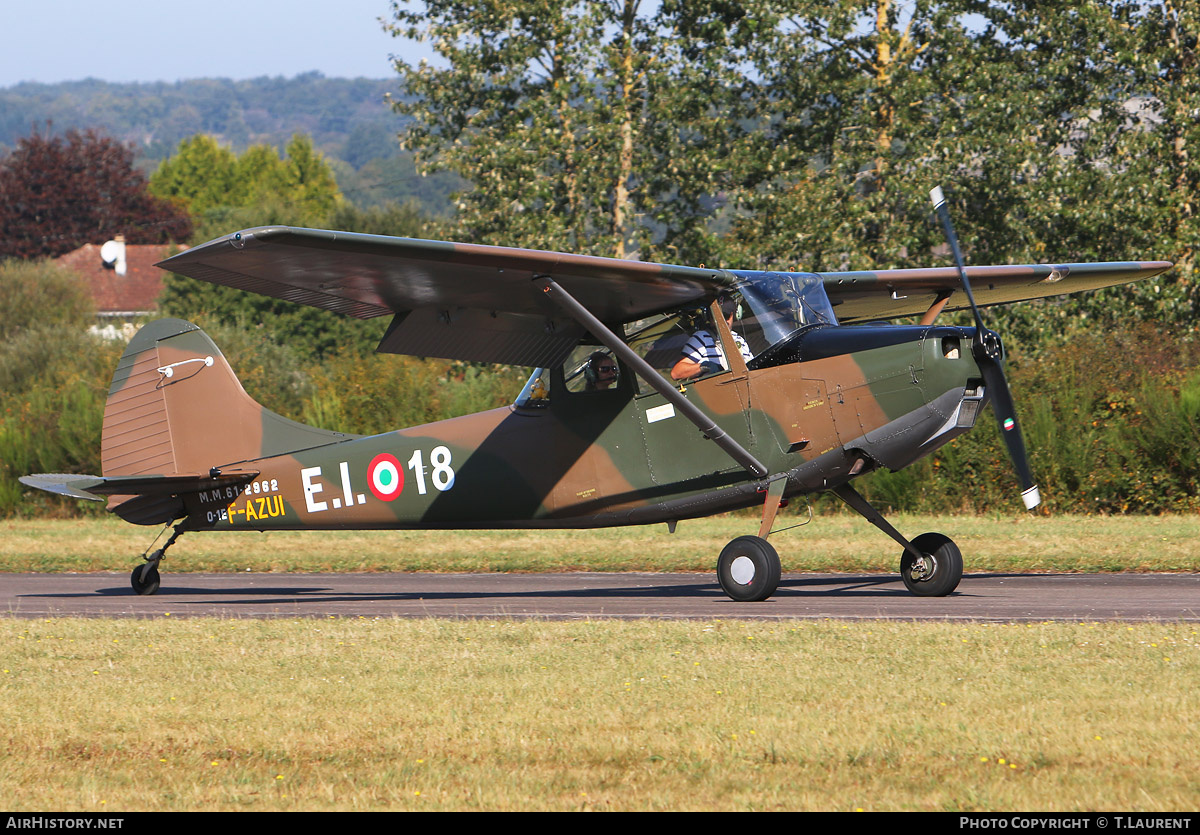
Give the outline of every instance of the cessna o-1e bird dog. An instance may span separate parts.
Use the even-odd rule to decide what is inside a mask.
[[[21,478],[28,485],[87,500],[108,497],[109,509],[133,524],[174,526],[171,537],[131,574],[139,595],[157,591],[162,554],[183,532],[207,530],[345,529],[582,528],[668,522],[761,505],[760,530],[727,543],[716,561],[719,586],[735,601],[765,600],[780,583],[780,559],[767,539],[782,501],[793,495],[830,490],[900,544],[902,581],[917,596],[949,595],[961,580],[963,558],[952,540],[937,532],[906,539],[853,488],[852,480],[877,468],[902,469],[972,427],[982,407],[991,401],[1016,469],[1027,508],[1039,502],[1004,373],[1001,340],[983,326],[978,307],[1106,287],[1155,275],[1173,266],[1167,262],[964,267],[939,188],[932,194],[958,267],[812,274],[674,266],[550,252],[268,226],[231,234],[168,258],[160,266],[191,277],[363,318],[394,316],[378,351],[536,367],[512,406],[365,438],[309,427],[276,415],[249,398],[215,344],[195,325],[171,318],[147,324],[131,341],[116,370],[103,417],[102,476],[38,475]],[[971,309],[976,327],[934,325],[941,311]],[[915,327],[877,321],[921,315]]]

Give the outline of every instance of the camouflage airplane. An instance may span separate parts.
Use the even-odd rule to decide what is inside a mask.
[[[135,524],[174,526],[170,538],[131,573],[137,594],[155,593],[164,551],[184,532],[205,530],[539,528],[589,528],[678,521],[753,506],[763,508],[758,532],[728,542],[716,561],[719,585],[734,601],[764,600],[780,583],[780,559],[767,539],[782,501],[794,495],[830,490],[901,545],[902,581],[917,596],[947,595],[958,586],[964,563],[955,542],[938,532],[905,539],[850,484],[876,468],[902,469],[971,428],[984,404],[992,402],[1029,508],[1039,501],[1003,371],[1001,342],[981,321],[977,307],[1094,289],[1153,276],[1172,267],[1166,262],[964,267],[943,202],[939,209],[958,267],[866,272],[775,272],[664,265],[540,251],[281,227],[239,231],[168,258],[161,266],[182,275],[363,318],[393,316],[378,351],[535,367],[512,406],[368,437],[322,430],[284,419],[249,398],[215,344],[197,326],[174,318],[151,322],[132,339],[117,368],[103,417],[102,476],[38,475],[20,479],[26,484],[73,497],[108,501],[110,511]],[[971,309],[976,327],[934,325],[941,311]],[[878,321],[915,315],[918,326]]]

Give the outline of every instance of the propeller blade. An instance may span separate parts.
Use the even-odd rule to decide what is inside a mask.
[[[954,256],[956,266],[976,324],[976,333],[972,345],[972,352],[983,376],[999,426],[1001,434],[1015,468],[1022,491],[1022,500],[1028,510],[1040,505],[1040,492],[1033,478],[1013,401],[1001,363],[1003,351],[999,338],[995,333],[986,329],[972,292],[959,245],[951,221],[942,188],[936,186],[931,192],[931,198]]]
[[[1003,370],[999,363],[990,359],[978,362],[999,426],[1001,434],[1015,468],[1022,491],[1021,496],[1026,508],[1031,510],[1040,503],[1040,492],[1034,480],[1028,461],[1026,448],[1016,414],[1015,407]]]

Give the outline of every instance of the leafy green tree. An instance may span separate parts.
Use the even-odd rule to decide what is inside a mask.
[[[707,220],[722,168],[711,137],[740,126],[721,116],[722,102],[736,93],[732,74],[717,78],[716,71],[735,69],[708,62],[703,40],[712,33],[688,28],[687,4],[662,3],[654,7],[639,0],[431,0],[415,10],[397,6],[390,30],[395,36],[430,41],[447,66],[396,61],[408,97],[396,102],[396,111],[414,118],[402,139],[424,171],[451,170],[472,186],[456,197],[461,233],[475,241],[568,250],[620,257],[645,256],[689,246]]]
[[[83,508],[63,508],[61,503],[27,495],[31,492],[17,482],[17,477],[35,472],[100,472],[99,440],[105,396],[122,346],[99,339],[86,331],[94,319],[94,305],[82,279],[47,260],[9,260],[0,262],[0,372],[0,516],[46,511],[56,513],[88,512]]]
[[[331,170],[307,137],[297,135],[287,145],[285,159],[267,145],[252,146],[239,156],[219,145],[213,137],[196,136],[182,142],[178,153],[162,163],[151,178],[151,188],[158,196],[184,204],[198,219],[199,240],[210,239],[241,228],[268,225],[324,226],[330,215],[344,205]],[[208,326],[233,326],[249,329],[305,357],[323,357],[343,351],[361,352],[372,348],[382,336],[383,323],[360,323],[329,312],[217,286],[173,274],[167,277],[159,306],[166,314],[191,319]]]
[[[176,153],[159,165],[150,179],[149,188],[154,195],[179,203],[195,216],[202,216],[205,212],[232,202],[236,205],[244,201],[235,194],[239,186],[235,176],[237,159],[232,150],[221,146],[213,136],[199,134],[182,141]]]
[[[953,200],[957,224],[975,263],[1002,261],[1035,248],[1024,219],[1031,184],[1053,178],[1070,159],[1059,159],[1072,146],[1075,127],[1097,100],[1096,85],[1103,70],[1091,57],[1098,39],[1088,34],[1091,14],[1024,3],[984,4],[967,0],[836,0],[768,0],[753,4],[755,18],[763,23],[759,38],[729,60],[748,62],[759,80],[755,119],[764,137],[753,142],[738,195],[739,214],[726,256],[813,269],[890,268],[929,264],[932,251],[943,243],[939,227],[931,219],[929,188],[942,184]]]
[[[415,238],[431,236],[431,227],[429,222],[422,214],[414,202],[400,206],[389,204],[362,209],[346,204],[335,210],[329,217],[329,226],[335,229],[361,233]]]
[[[294,225],[319,225],[330,212],[343,202],[331,169],[306,136],[297,133],[287,145],[282,159],[274,149],[264,145],[252,146],[239,156],[210,136],[198,135],[183,141],[177,153],[164,161],[150,178],[150,190],[156,196],[178,202],[200,220],[233,209],[261,209],[269,207],[277,214],[284,213]]]
[[[23,332],[43,327],[66,327],[82,330],[94,320],[95,304],[84,281],[77,275],[47,260],[29,261],[6,259],[0,262],[0,312],[0,341],[6,341]]]
[[[1163,327],[1196,334],[1200,306],[1200,291],[1196,289],[1197,246],[1200,241],[1200,162],[1194,150],[1200,145],[1200,75],[1200,53],[1200,1],[1180,0],[1150,3],[1112,0],[1085,5],[1091,36],[1099,42],[1094,60],[1108,69],[1107,85],[1098,88],[1094,107],[1076,127],[1078,157],[1067,173],[1041,195],[1051,199],[1055,220],[1041,230],[1046,240],[1073,239],[1084,256],[1112,259],[1164,259],[1176,261],[1177,269],[1159,279],[1084,296],[1051,310],[1059,327],[1108,327],[1119,321],[1151,321]]]

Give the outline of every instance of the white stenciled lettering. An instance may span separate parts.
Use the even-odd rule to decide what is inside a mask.
[[[450,467],[451,455],[447,447],[439,446],[432,450],[430,459],[433,466],[432,473],[432,480],[436,488],[440,491],[445,491],[453,487],[454,477],[454,470]]]
[[[354,503],[354,498],[351,485],[349,466],[348,462],[342,461],[339,465],[343,494],[344,505],[350,508]]]
[[[315,501],[316,494],[323,491],[324,485],[319,483],[315,483],[314,479],[319,478],[323,470],[319,467],[305,468],[301,470],[301,476],[307,511],[313,513],[327,510],[327,503],[323,501]]]
[[[417,481],[418,493],[422,495],[426,494],[425,469],[422,460],[422,452],[416,449],[407,463],[408,468],[412,470]]]
[[[446,446],[438,446],[430,452],[431,476],[434,486],[438,491],[443,492],[450,489],[454,485],[455,474],[451,464],[451,453]],[[415,450],[407,463],[408,468],[413,472],[417,483],[418,493],[423,495],[427,492],[425,476],[426,468],[421,450]]]

